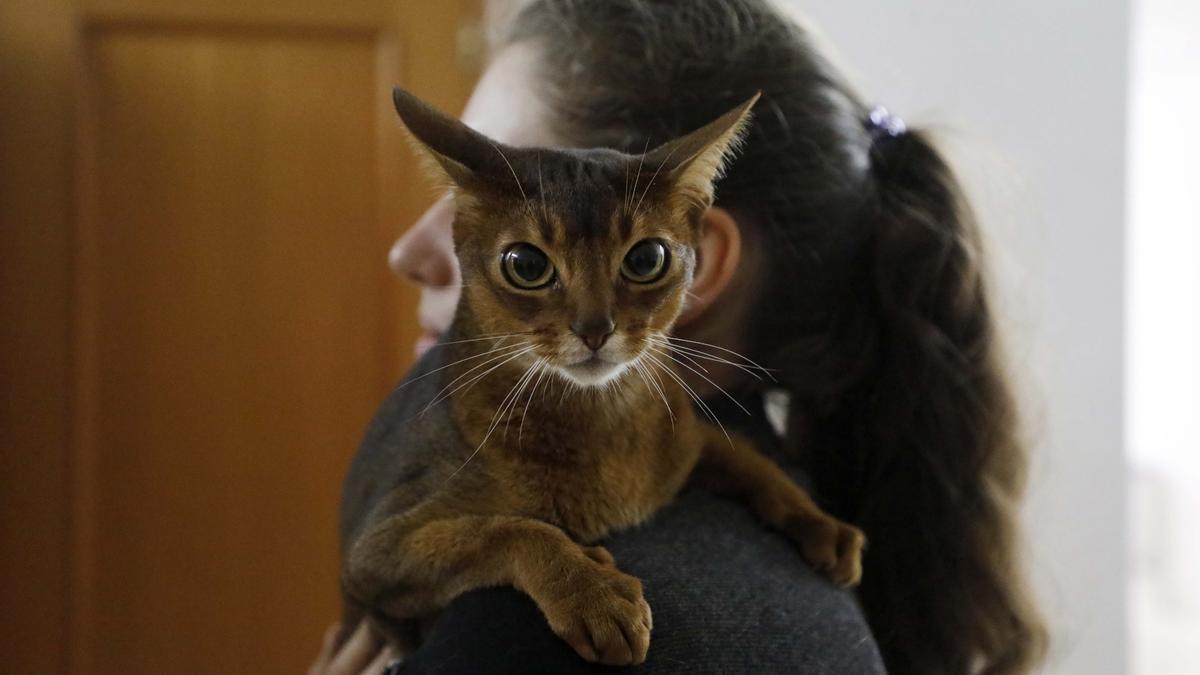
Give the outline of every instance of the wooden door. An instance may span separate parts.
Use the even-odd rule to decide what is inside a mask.
[[[0,18],[3,61],[0,313],[4,396],[1,407],[2,671],[136,674],[302,672],[338,611],[336,505],[344,468],[373,409],[409,362],[415,296],[384,267],[388,244],[432,198],[403,145],[390,103],[390,86],[402,83],[451,111],[461,107],[475,73],[462,48],[480,11],[476,1],[364,0],[6,0]]]

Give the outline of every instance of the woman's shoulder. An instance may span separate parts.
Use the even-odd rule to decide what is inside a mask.
[[[813,572],[789,541],[759,524],[743,505],[696,490],[687,491],[645,525],[615,535],[605,542],[621,569],[641,579],[655,619],[648,661],[637,669],[638,673],[697,672],[784,672],[881,673],[885,671],[874,640],[852,593],[834,586]],[[587,665],[553,634],[531,600],[511,588],[477,591],[460,597],[440,616],[426,645],[406,662],[403,673],[512,672],[613,672],[613,668]]]

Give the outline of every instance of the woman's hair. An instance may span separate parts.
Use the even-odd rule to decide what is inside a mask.
[[[537,0],[518,16],[506,41],[534,43],[542,50],[538,78],[557,135],[581,146],[605,146],[635,153],[700,126],[762,90],[746,143],[717,188],[717,204],[738,214],[767,260],[750,334],[751,357],[776,371],[777,380],[791,393],[787,444],[805,460],[821,499],[831,512],[862,527],[870,538],[859,597],[891,673],[1016,673],[1029,671],[1043,656],[1044,632],[1022,581],[1016,511],[1026,474],[1025,449],[1018,438],[1013,397],[1000,360],[992,314],[981,273],[979,233],[952,174],[925,134],[868,123],[869,111],[815,48],[809,35],[762,0]]]

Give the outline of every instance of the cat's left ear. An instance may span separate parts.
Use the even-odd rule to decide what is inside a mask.
[[[748,100],[704,126],[684,136],[666,143],[647,153],[642,164],[646,167],[661,167],[660,172],[667,177],[671,185],[671,190],[702,210],[711,205],[713,198],[713,184],[723,173],[727,163],[739,147],[750,118],[750,110],[761,96],[760,91]]]
[[[497,155],[502,153],[497,143],[477,132],[458,120],[440,111],[401,88],[397,87],[393,89],[394,106],[409,133],[410,138],[425,162],[427,170],[435,179],[460,188],[468,188],[481,184],[489,174],[495,172]]]

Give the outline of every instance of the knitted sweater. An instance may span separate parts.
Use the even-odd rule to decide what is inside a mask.
[[[510,587],[469,592],[453,602],[438,618],[426,643],[393,671],[404,675],[514,673],[739,673],[790,673],[861,674],[885,672],[877,646],[852,592],[839,589],[812,571],[791,542],[765,527],[742,504],[695,489],[686,489],[673,503],[639,527],[616,534],[604,542],[622,570],[641,579],[655,620],[647,662],[632,669],[588,664],[552,632],[531,599]],[[809,483],[799,467],[779,455],[778,441],[764,413],[747,416],[727,400],[709,402],[726,426],[752,439],[761,450],[780,463],[802,485]],[[743,401],[748,410],[762,413],[762,399]]]

